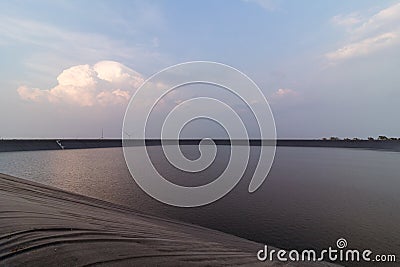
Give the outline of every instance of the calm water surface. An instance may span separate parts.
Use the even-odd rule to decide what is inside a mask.
[[[256,163],[258,148],[252,146],[252,157],[245,175],[236,188],[219,201],[200,208],[176,208],[159,203],[141,191],[130,176],[124,160],[121,148],[53,151],[15,152],[0,153],[0,172],[28,179],[78,193],[128,206],[144,212],[185,221],[216,229],[259,242],[287,249],[303,249],[307,248],[324,249],[330,246],[334,247],[338,238],[346,238],[350,248],[369,249],[376,253],[400,255],[400,153],[357,149],[278,147],[275,161],[268,177],[260,189],[251,195],[246,191]],[[221,173],[229,158],[229,147],[220,146],[215,164],[201,173],[194,175],[189,175],[178,170],[166,163],[159,146],[148,148],[153,160],[160,171],[172,181],[182,184],[200,185],[209,182]],[[194,158],[198,157],[198,149],[194,146],[184,146],[183,151],[189,157]]]

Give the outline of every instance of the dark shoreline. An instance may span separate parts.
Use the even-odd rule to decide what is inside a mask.
[[[27,151],[50,150],[77,149],[122,147],[122,140],[118,139],[18,139],[16,140],[0,140],[0,152]],[[366,149],[383,150],[400,152],[400,140],[323,140],[301,139],[280,139],[276,141],[277,146],[304,147],[325,147],[348,148],[359,148]],[[232,144],[239,145],[245,145],[247,141],[241,140],[232,140],[218,139],[213,141],[218,145],[228,145]],[[254,146],[267,145],[273,144],[273,141],[269,140],[261,141],[263,140],[249,140],[250,145]],[[178,142],[182,145],[198,145],[201,140],[195,140],[183,139]],[[145,141],[147,146],[157,145],[161,145],[161,140],[157,139],[149,139]],[[131,140],[131,145],[142,145],[144,141]],[[172,140],[163,140],[167,144],[171,144],[175,142]]]

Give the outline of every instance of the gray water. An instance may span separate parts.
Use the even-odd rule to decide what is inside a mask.
[[[347,238],[349,248],[370,249],[375,253],[396,254],[400,258],[400,153],[392,152],[356,149],[328,148],[278,147],[274,164],[268,177],[259,190],[252,194],[246,192],[256,163],[258,148],[252,146],[252,157],[244,178],[240,182],[227,196],[209,205],[197,208],[176,208],[158,202],[147,195],[136,185],[129,173],[124,160],[121,148],[51,151],[19,152],[0,153],[0,172],[28,179],[85,195],[128,206],[134,209],[159,216],[173,218],[219,230],[262,243],[287,249],[322,249],[334,247],[338,238]],[[158,169],[172,181],[183,184],[188,180],[196,184],[207,183],[221,173],[229,158],[229,147],[219,146],[216,163],[203,172],[195,175],[188,175],[170,166],[162,155],[160,146],[149,147],[149,152]],[[198,158],[197,146],[184,146],[183,151],[189,157]]]

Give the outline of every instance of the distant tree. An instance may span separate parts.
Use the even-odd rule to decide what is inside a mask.
[[[344,138],[345,141],[351,141],[351,139],[349,138]]]
[[[329,140],[325,137],[321,139],[325,141],[327,140]]]
[[[377,138],[380,140],[389,140],[388,137],[382,135]]]
[[[330,136],[330,140],[333,141],[341,140],[337,137],[332,136],[331,138]]]
[[[400,140],[397,138],[390,138],[390,140]]]
[[[360,139],[356,137],[355,137],[351,140],[356,141],[362,140]]]
[[[375,139],[372,137],[368,137],[369,142],[370,141],[373,141]]]

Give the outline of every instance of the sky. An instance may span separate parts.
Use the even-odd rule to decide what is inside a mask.
[[[102,130],[105,138],[121,138],[123,117],[129,100],[139,86],[150,76],[171,65],[194,60],[214,61],[227,64],[245,73],[258,85],[269,102],[275,119],[278,138],[365,137],[383,135],[400,137],[400,74],[400,2],[359,0],[345,1],[322,1],[316,0],[294,1],[277,0],[199,1],[0,1],[0,138],[100,138]]]

